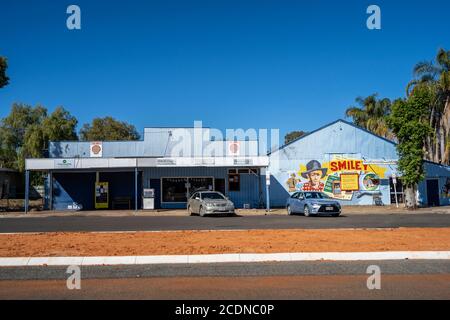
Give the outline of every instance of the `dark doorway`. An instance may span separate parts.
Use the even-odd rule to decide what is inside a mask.
[[[225,179],[224,179],[218,178],[220,179],[215,179],[215,191],[221,192],[221,193],[225,195]]]
[[[102,182],[108,182],[109,186],[109,209],[120,210],[131,210],[135,208],[135,172],[100,172],[99,181]],[[142,182],[141,177],[142,173],[138,171],[137,183],[138,181],[137,196],[138,194],[137,201],[138,209],[142,208]]]
[[[149,188],[151,188],[155,190],[154,193],[155,198],[154,199],[154,208],[156,209],[160,209],[161,207],[161,183],[160,179],[150,179],[150,184]]]
[[[432,207],[440,205],[439,200],[439,186],[437,178],[432,180],[427,180],[427,194],[428,206],[432,206]]]

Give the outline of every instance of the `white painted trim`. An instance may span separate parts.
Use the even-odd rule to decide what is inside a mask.
[[[96,257],[9,257],[0,258],[0,267],[27,266],[57,266],[80,265],[84,266],[107,265],[134,265],[157,264],[188,264],[211,263],[228,263],[275,262],[290,262],[313,261],[371,261],[394,260],[450,260],[450,251],[388,251],[386,252],[328,252],[306,253],[280,253],[258,254],[221,254],[199,255],[166,255],[144,256],[118,256]]]
[[[131,157],[127,158],[45,158],[30,158],[25,160],[25,166],[26,170],[67,170],[74,171],[88,169],[106,169],[141,168],[146,168],[150,167],[155,168],[195,167],[250,167],[267,167],[269,164],[269,156],[257,156],[239,157],[225,156],[223,157],[194,157],[162,158],[163,159],[173,159],[176,164],[168,165],[157,165],[156,160],[155,163],[150,162],[143,166],[139,164],[138,160],[145,159],[151,160],[155,158],[135,158]],[[69,167],[65,168],[59,168],[56,164],[64,160],[69,160],[74,164]],[[235,159],[243,161],[248,160],[250,164],[235,163]],[[208,165],[202,163],[212,163]]]

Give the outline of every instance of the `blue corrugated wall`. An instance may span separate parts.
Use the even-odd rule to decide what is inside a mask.
[[[148,168],[144,169],[144,180],[143,184],[145,188],[159,188],[159,186],[151,186],[149,181],[156,179],[160,179],[163,177],[211,177],[217,179],[225,179],[226,194],[234,203],[237,208],[242,208],[245,204],[249,204],[253,208],[258,207],[259,201],[258,176],[251,174],[240,174],[240,192],[230,192],[228,189],[228,168],[218,168],[196,167],[194,168]],[[168,204],[166,203],[161,205],[164,208],[186,208],[185,204]]]
[[[69,205],[76,203],[82,205],[84,210],[91,210],[95,209],[94,198],[94,194],[96,175],[94,172],[73,173],[53,173],[53,210],[67,210]],[[131,201],[131,209],[134,209],[135,197],[134,198],[135,191],[134,172],[100,172],[99,182],[109,182],[109,207],[112,208],[112,202],[115,197],[129,197]],[[138,175],[138,208],[141,207],[142,174]],[[48,191],[48,180],[46,190]],[[125,207],[120,208],[125,210]]]

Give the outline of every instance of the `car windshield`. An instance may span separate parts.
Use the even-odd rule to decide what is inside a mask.
[[[305,198],[308,199],[329,199],[329,195],[328,197],[326,194],[319,192],[306,192],[305,194]]]
[[[201,194],[202,199],[217,200],[224,200],[224,198],[221,194],[214,192],[206,192]]]

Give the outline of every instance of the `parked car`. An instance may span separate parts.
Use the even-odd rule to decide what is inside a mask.
[[[286,207],[287,209],[288,215],[292,215],[296,213],[302,213],[306,216],[317,215],[339,216],[341,213],[341,206],[338,201],[334,200],[328,196],[324,193],[320,192],[295,192],[287,201]]]
[[[190,215],[197,214],[201,216],[210,215],[233,215],[235,212],[235,208],[233,202],[231,201],[221,193],[216,191],[197,191],[199,192],[194,192],[188,201],[187,208]]]

